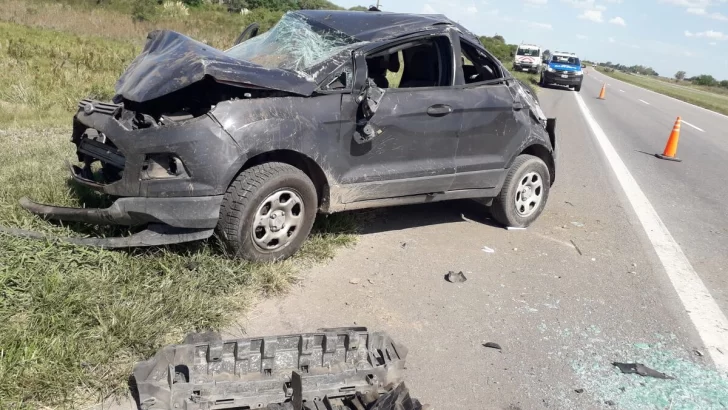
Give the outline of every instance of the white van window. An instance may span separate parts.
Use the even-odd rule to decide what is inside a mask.
[[[538,49],[520,48],[517,51],[517,55],[522,56],[540,57],[539,56],[540,54]]]

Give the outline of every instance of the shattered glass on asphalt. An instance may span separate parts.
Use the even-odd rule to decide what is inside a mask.
[[[308,20],[299,14],[287,13],[272,29],[265,33],[250,39],[226,51],[226,53],[232,57],[259,65],[268,68],[275,68],[296,71],[304,71],[336,55],[357,43],[356,39],[340,32]]]

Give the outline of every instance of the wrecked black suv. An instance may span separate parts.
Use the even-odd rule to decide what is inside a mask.
[[[542,212],[555,177],[555,119],[546,119],[531,88],[517,80],[483,47],[476,36],[443,16],[426,16],[377,12],[301,11],[288,13],[269,31],[258,36],[256,26],[244,32],[248,39],[223,52],[172,31],[151,32],[144,49],[118,81],[113,103],[82,100],[74,117],[72,142],[77,146],[78,164],[71,166],[72,178],[77,182],[117,198],[107,209],[66,208],[37,204],[25,198],[20,201],[27,210],[49,219],[147,227],[131,237],[75,239],[77,243],[109,247],[159,245],[208,238],[216,232],[237,256],[261,262],[292,256],[308,236],[317,213],[465,198],[486,198],[495,219],[508,226],[526,227]]]

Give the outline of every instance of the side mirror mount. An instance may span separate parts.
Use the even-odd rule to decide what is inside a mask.
[[[363,144],[370,141],[382,132],[382,131],[369,122],[377,111],[380,103],[386,91],[377,86],[372,79],[368,79],[365,87],[363,88],[356,101],[360,104],[360,109],[361,116],[357,121],[356,128],[354,132],[354,140],[359,144]]]
[[[368,120],[375,114],[384,95],[385,91],[377,86],[375,82],[371,79],[367,79],[367,83],[357,98],[357,100],[361,105],[364,117]]]

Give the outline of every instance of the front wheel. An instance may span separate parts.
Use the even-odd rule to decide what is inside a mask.
[[[539,81],[539,85],[540,87],[544,87],[546,86],[545,81],[543,74],[540,77]]]
[[[500,223],[506,226],[517,227],[526,227],[536,220],[543,210],[548,199],[551,182],[551,177],[547,166],[540,158],[530,155],[522,154],[516,158],[509,170],[500,193],[494,200],[491,209],[492,216]]]
[[[318,209],[316,189],[308,176],[297,167],[277,161],[254,166],[240,173],[227,190],[221,207],[217,230],[229,250],[237,257],[256,262],[267,262],[285,259],[291,256],[301,247],[311,230]]]
[[[581,84],[580,84],[576,86],[575,85],[574,89],[576,92],[580,92],[581,88]]]

